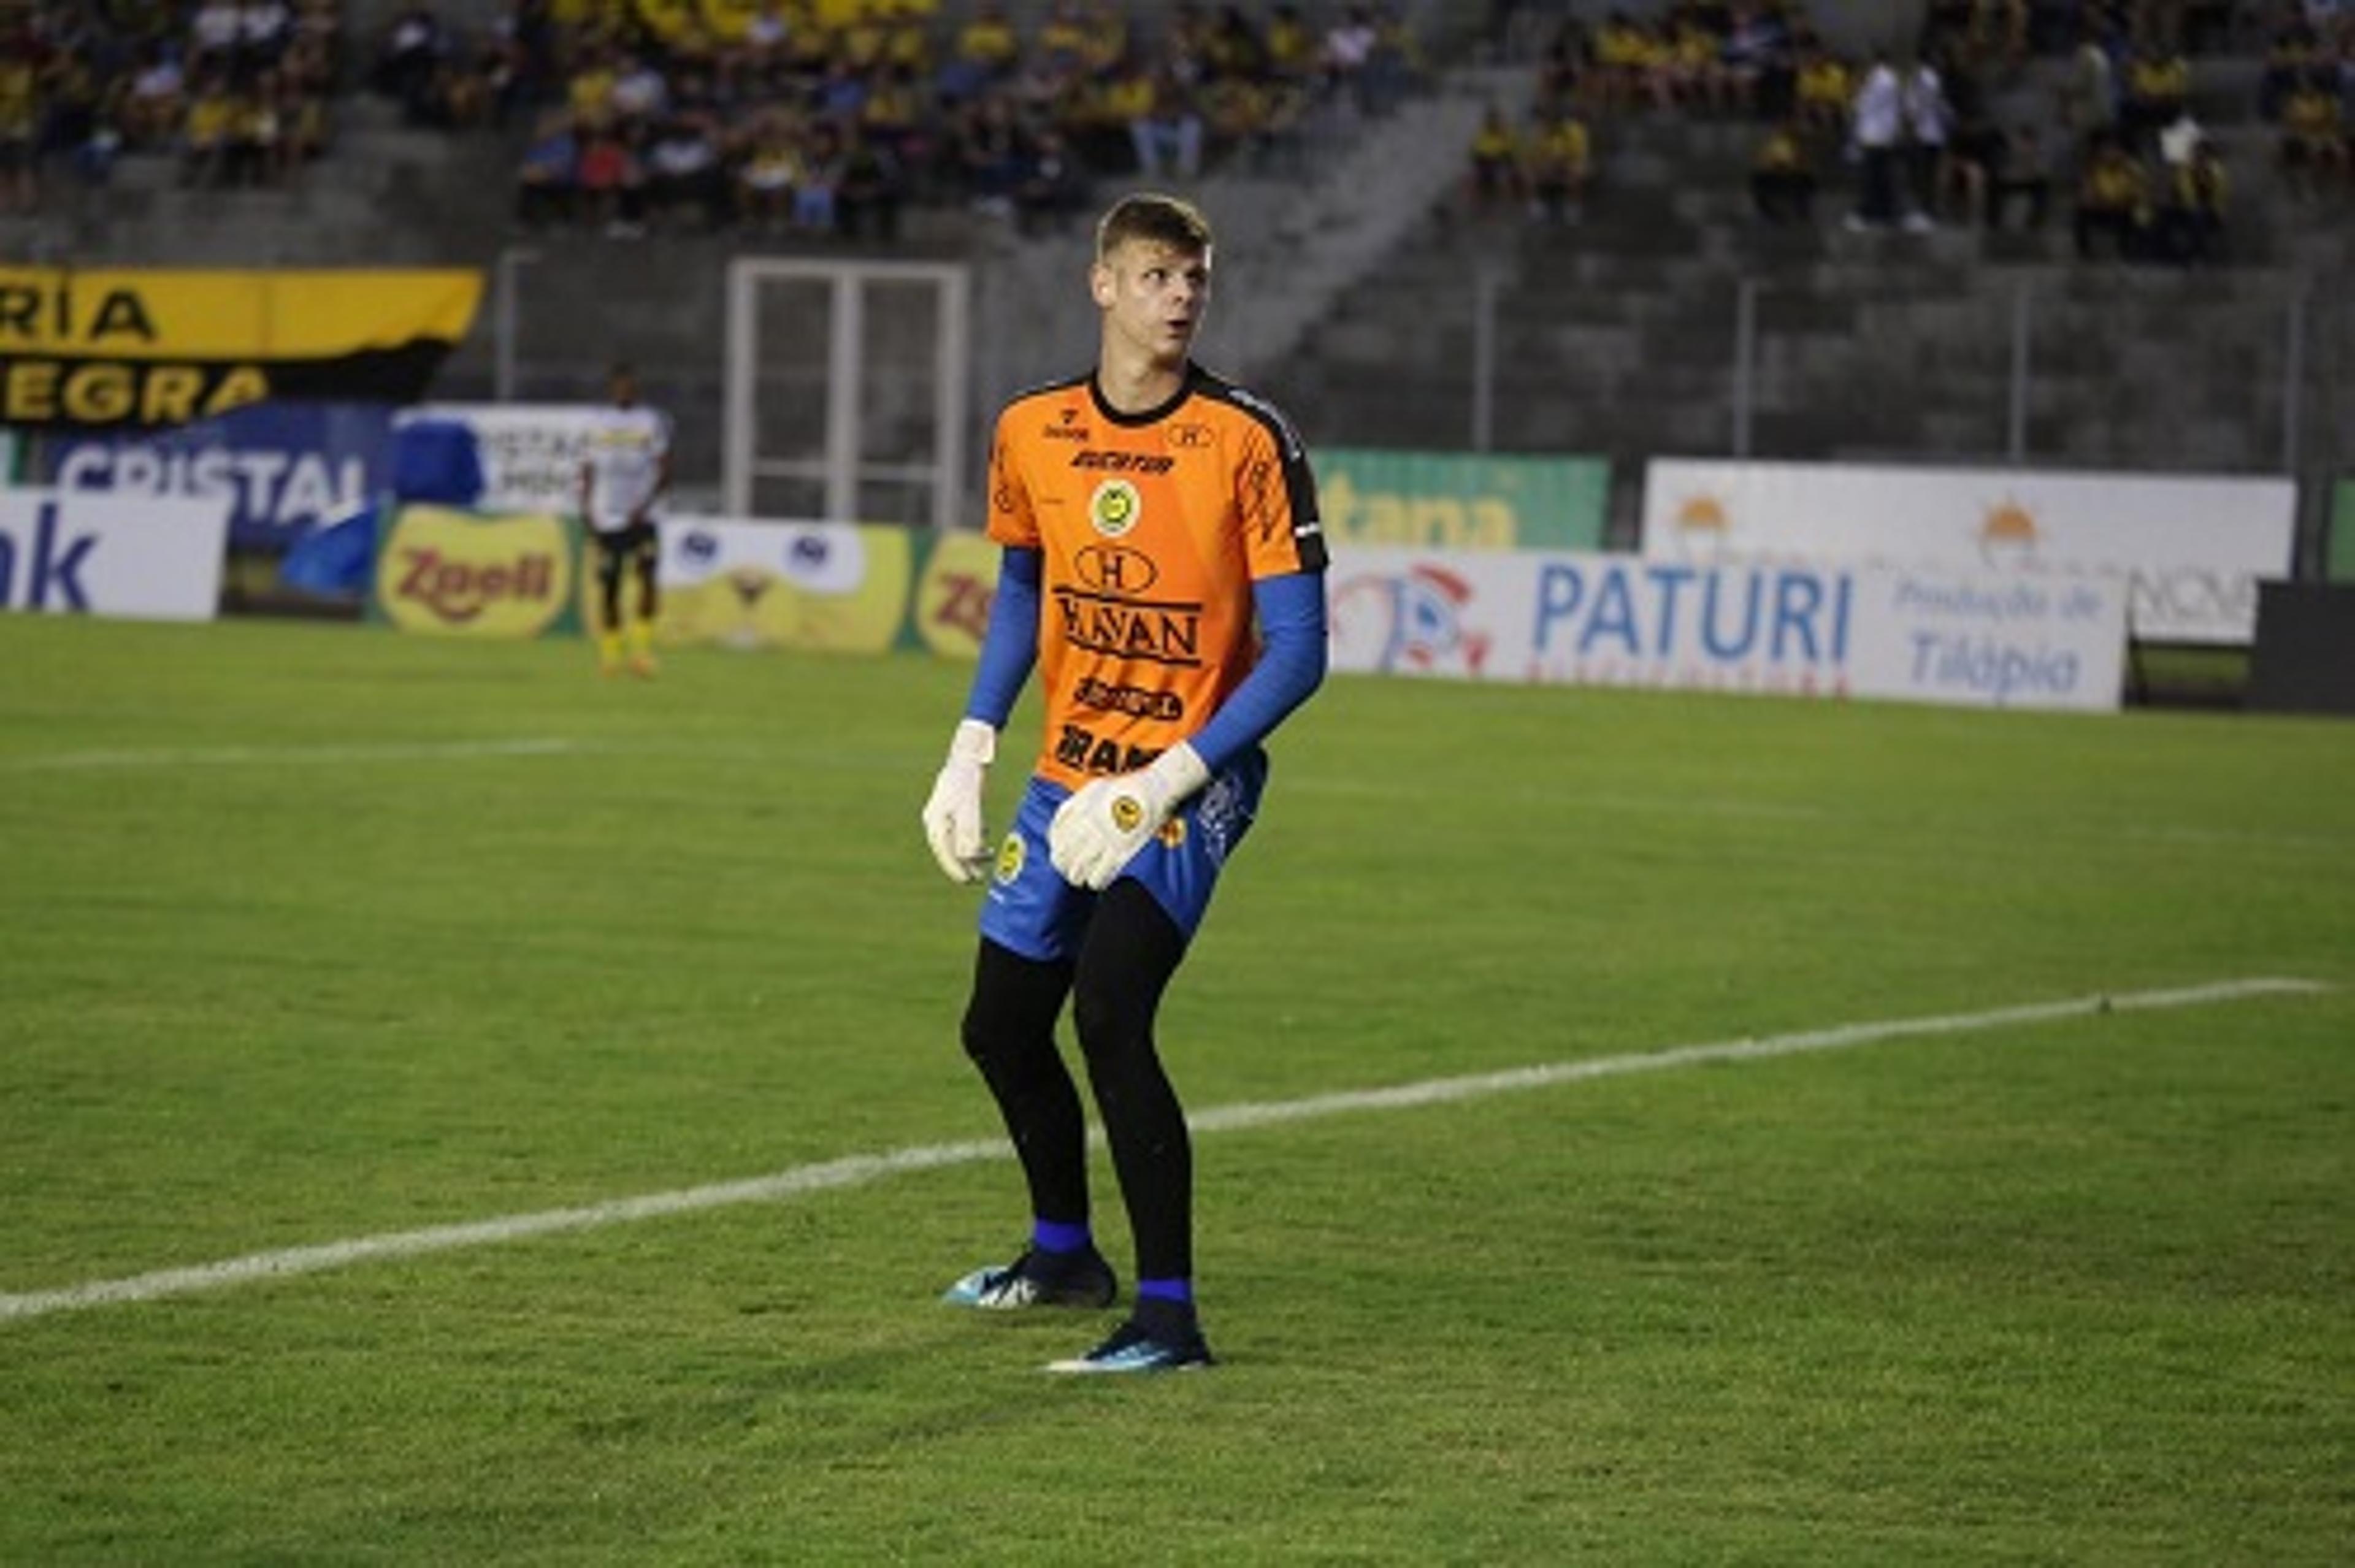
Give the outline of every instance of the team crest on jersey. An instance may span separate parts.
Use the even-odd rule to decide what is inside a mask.
[[[1125,479],[1104,480],[1094,490],[1089,505],[1091,523],[1105,538],[1119,539],[1132,530],[1141,516],[1141,497],[1135,486]]]
[[[1026,863],[1027,852],[1025,842],[1018,832],[1007,832],[996,858],[995,873],[996,881],[1001,884],[1010,884],[1018,879]]]

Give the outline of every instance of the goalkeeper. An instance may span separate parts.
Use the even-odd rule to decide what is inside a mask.
[[[1102,323],[1093,373],[1016,396],[999,414],[990,464],[988,533],[1004,553],[977,677],[922,820],[933,854],[954,881],[988,880],[963,1040],[999,1107],[1026,1176],[1033,1223],[1028,1245],[1010,1263],[973,1272],[946,1298],[979,1309],[1111,1306],[1118,1287],[1091,1233],[1082,1106],[1053,1035],[1067,997],[1135,1244],[1134,1310],[1105,1341],[1051,1371],[1151,1372],[1209,1363],[1194,1301],[1190,1147],[1184,1115],[1155,1048],[1154,1018],[1224,865],[1255,818],[1270,766],[1260,741],[1321,682],[1326,662],[1324,549],[1310,469],[1295,433],[1271,404],[1200,369],[1188,355],[1209,295],[1212,237],[1200,212],[1175,197],[1124,197],[1100,219],[1089,286]],[[1011,829],[990,857],[982,822],[983,776],[1017,697],[1035,666],[1048,706],[1043,747]]]

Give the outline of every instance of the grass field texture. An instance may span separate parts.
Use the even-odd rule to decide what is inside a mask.
[[[2266,976],[2323,989],[1891,1038],[1839,1051],[1632,1072],[1448,1104],[1344,1113],[1199,1137],[1202,1295],[1218,1370],[1078,1387],[1035,1369],[1092,1340],[1106,1318],[974,1322],[935,1304],[947,1280],[1019,1244],[1026,1220],[1011,1161],[974,1160],[779,1199],[140,1301],[0,1317],[0,1563],[1009,1562],[2345,1563],[2355,1551],[2355,725],[2146,712],[2093,720],[1669,695],[1337,680],[1278,737],[1270,801],[1165,1009],[1163,1050],[1195,1111],[1698,1044]],[[0,1301],[272,1251],[613,1200],[997,1134],[993,1110],[956,1046],[975,901],[933,869],[915,822],[966,679],[951,665],[682,653],[655,684],[599,682],[580,645],[463,645],[341,626],[165,626],[0,618]],[[1100,1228],[1125,1275],[1125,1230],[1100,1161]],[[1010,741],[991,793],[1001,823],[1027,747]]]

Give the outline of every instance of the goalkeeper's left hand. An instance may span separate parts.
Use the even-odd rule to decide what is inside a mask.
[[[1209,771],[1191,746],[1182,741],[1167,750],[1144,769],[1109,779],[1090,782],[1067,799],[1055,814],[1049,831],[1050,856],[1055,869],[1074,885],[1096,891],[1104,890],[1187,798],[1209,782]]]

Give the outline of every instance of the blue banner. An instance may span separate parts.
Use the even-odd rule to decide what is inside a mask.
[[[316,527],[367,506],[387,479],[391,408],[375,403],[268,402],[243,408],[176,429],[50,442],[42,481],[67,492],[101,492],[144,497],[186,496],[230,500],[229,542],[232,549],[279,553]]]

